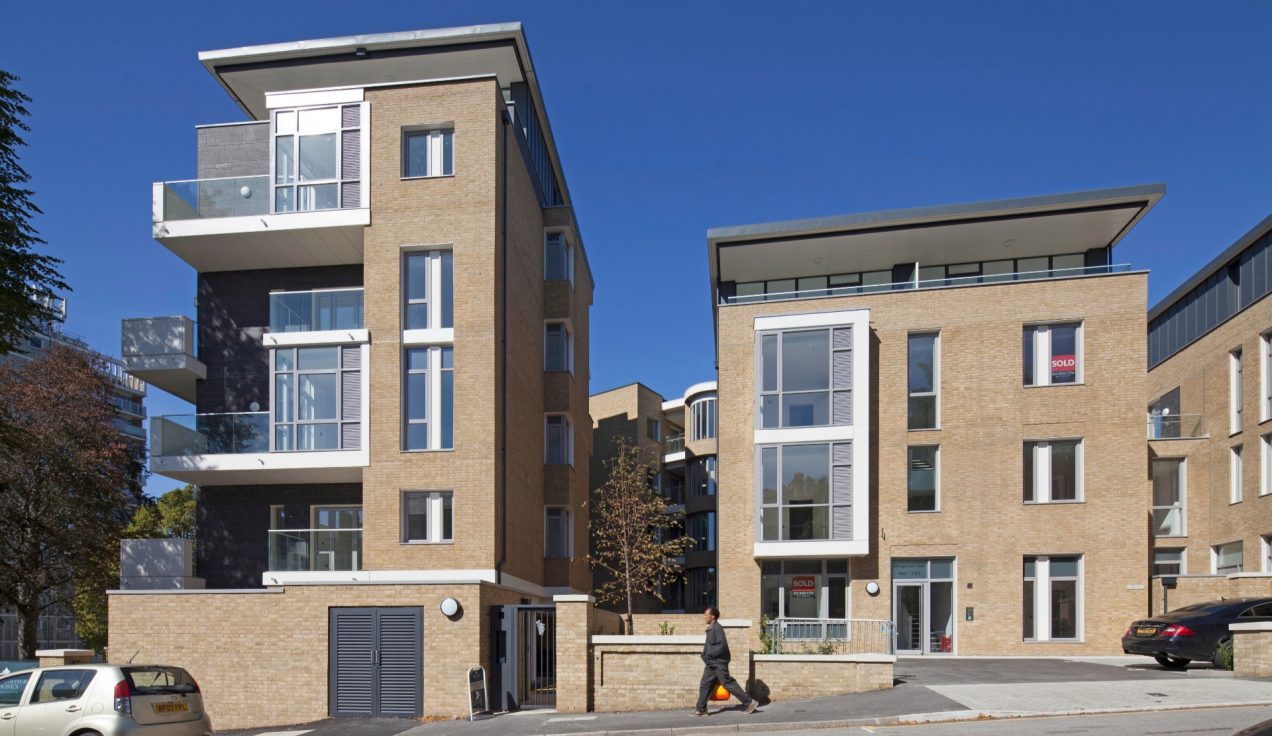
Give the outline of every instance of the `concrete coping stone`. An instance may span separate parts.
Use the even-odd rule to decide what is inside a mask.
[[[724,628],[750,628],[752,625],[752,620],[748,619],[726,619],[722,618],[717,621]]]
[[[591,643],[596,644],[645,645],[701,645],[705,643],[705,634],[700,635],[591,635]]]
[[[35,653],[37,657],[48,657],[53,658],[83,656],[92,656],[95,651],[87,649],[47,649],[43,650],[37,650]]]
[[[857,654],[831,655],[796,654],[753,654],[753,660],[757,662],[827,662],[850,663],[896,663],[896,655],[890,655],[874,653],[861,653]]]
[[[587,594],[559,594],[553,596],[553,602],[582,602],[595,603],[595,597]]]
[[[269,588],[233,589],[148,589],[110,590],[106,591],[107,595],[222,595],[227,594],[231,595],[254,594],[282,594],[286,591],[281,587],[271,587]]]
[[[1241,623],[1229,624],[1229,630],[1235,632],[1249,632],[1272,631],[1272,622],[1249,622],[1245,623]]]

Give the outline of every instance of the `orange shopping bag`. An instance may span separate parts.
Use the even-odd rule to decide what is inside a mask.
[[[730,694],[723,684],[717,681],[716,686],[712,692],[710,698],[711,701],[727,701],[731,698]]]

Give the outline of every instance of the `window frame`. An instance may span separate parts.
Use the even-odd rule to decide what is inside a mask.
[[[645,424],[645,434],[646,438],[656,442],[661,442],[663,438],[661,419],[647,417]]]
[[[804,326],[770,330],[757,331],[756,370],[756,429],[768,430],[799,429],[842,426],[835,423],[835,403],[834,359],[835,355],[834,332],[846,326]],[[786,336],[795,333],[822,333],[825,337],[827,362],[826,367],[826,383],[824,388],[784,390],[786,366],[783,356]],[[787,396],[810,395],[824,394],[826,401],[826,423],[785,424],[785,400]],[[775,337],[775,364],[774,389],[765,389],[764,356],[764,344],[767,337]],[[765,425],[764,405],[767,397],[775,400],[777,420],[775,425]],[[854,376],[854,390],[857,381]]]
[[[1265,534],[1260,535],[1261,565],[1261,572],[1268,573],[1272,573],[1272,534]]]
[[[1244,415],[1243,406],[1243,390],[1244,380],[1243,351],[1241,346],[1229,351],[1229,436],[1242,432]]]
[[[1153,480],[1156,479],[1155,466],[1159,463],[1175,463],[1177,476],[1176,485],[1178,492],[1178,498],[1172,505],[1157,505],[1155,489],[1150,500],[1153,530],[1152,535],[1154,539],[1168,539],[1183,538],[1188,536],[1187,512],[1187,459],[1178,457],[1152,458],[1150,462],[1150,472]],[[1172,510],[1179,509],[1180,529],[1179,534],[1161,534],[1157,532],[1158,524],[1155,513],[1160,510]]]
[[[1265,331],[1260,336],[1260,408],[1260,423],[1265,422],[1272,418],[1272,331]]]
[[[1064,386],[1083,385],[1085,381],[1085,320],[1070,320],[1023,324],[1022,330],[1022,367],[1024,354],[1024,344],[1032,329],[1032,352],[1033,362],[1031,371],[1034,382],[1023,382],[1024,387],[1031,388],[1050,386]],[[1073,381],[1056,383],[1052,381],[1051,361],[1054,357],[1052,349],[1051,332],[1052,328],[1074,326],[1075,330],[1075,377]],[[1045,377],[1045,381],[1039,381],[1040,374]]]
[[[416,343],[415,335],[454,329],[454,253],[452,248],[446,247],[428,246],[403,248],[401,252],[400,271],[400,324],[407,342]],[[410,261],[415,258],[424,258],[424,298],[414,298],[410,297]],[[424,305],[425,325],[421,327],[410,325],[411,306]]]
[[[399,543],[406,545],[426,545],[453,544],[455,535],[454,510],[454,492],[449,490],[426,490],[412,489],[400,491],[400,532]],[[423,496],[426,502],[425,520],[428,531],[425,539],[415,539],[410,536],[409,514],[409,501],[412,496]],[[451,534],[448,538],[445,531],[447,521],[446,516],[449,509]]]
[[[1056,642],[1061,643],[1083,643],[1085,639],[1085,554],[1043,554],[1039,555],[1025,555],[1023,561],[1034,560],[1034,574],[1032,578],[1026,575],[1022,564],[1022,640],[1026,643]],[[1053,637],[1054,623],[1051,615],[1053,604],[1052,583],[1070,580],[1075,581],[1075,628],[1073,637]],[[1050,570],[1053,559],[1076,559],[1077,574],[1073,576],[1052,576]],[[1032,618],[1034,625],[1033,638],[1023,635],[1024,608],[1027,604],[1032,607]],[[1023,591],[1023,582],[1033,582],[1032,600],[1026,600]],[[1045,628],[1045,636],[1038,635]]]
[[[907,431],[934,431],[941,429],[941,412],[940,389],[941,371],[940,348],[940,330],[911,332],[907,336]],[[932,337],[932,390],[928,392],[918,392],[910,391],[910,356],[912,349],[912,339]],[[919,427],[913,426],[913,417],[909,409],[909,402],[916,398],[924,398],[933,397],[933,425],[929,427]]]
[[[544,559],[564,559],[573,560],[575,547],[574,530],[574,515],[572,510],[569,506],[559,505],[544,505]],[[562,544],[561,554],[552,554],[552,538],[550,520],[551,512],[560,512],[562,519],[560,528],[564,538],[559,540]]]
[[[788,543],[827,542],[834,541],[834,448],[835,442],[791,442],[789,443],[756,445],[758,472],[755,527],[755,540],[762,543]],[[824,447],[826,451],[827,498],[824,504],[788,504],[784,502],[783,467],[785,463],[783,456],[785,449],[796,447]],[[812,539],[798,539],[786,538],[783,533],[784,527],[785,511],[790,508],[807,509],[825,508],[826,512],[826,536]],[[776,457],[776,502],[764,503],[764,455],[766,450],[774,450]],[[778,518],[777,525],[778,539],[768,539],[764,537],[764,513],[765,509],[776,509]]]
[[[357,180],[342,178],[342,164],[343,139],[347,133],[358,132],[361,137],[363,107],[359,113],[359,124],[355,126],[344,126],[344,110],[348,107],[360,107],[365,103],[331,103],[318,105],[310,105],[270,110],[269,183],[269,213],[274,214],[286,214],[343,209],[343,188],[346,183],[355,183],[361,179],[361,170]],[[332,152],[334,167],[334,178],[313,179],[302,182],[300,178],[300,144],[302,137],[315,137],[323,135],[334,135],[334,144]],[[311,112],[325,109],[334,110],[337,126],[328,130],[301,134],[299,128],[301,112]],[[313,189],[324,186],[335,186],[335,206],[327,208],[300,208],[301,188]],[[278,167],[279,140],[285,138],[290,139],[290,171],[286,180],[280,181]],[[278,208],[278,190],[291,190],[291,209]],[[280,132],[279,117],[287,114],[293,115],[292,131],[284,133]]]
[[[366,427],[361,414],[351,417],[345,417],[344,375],[350,373],[358,374],[359,404],[366,407],[365,385],[367,357],[363,345],[338,344],[334,345],[304,345],[271,347],[268,351],[269,370],[268,447],[270,453],[319,452],[336,452],[361,450],[366,444]],[[300,420],[301,376],[329,375],[333,377],[335,415],[331,418]],[[336,446],[331,448],[299,448],[301,426],[314,426],[333,425],[336,436]],[[300,368],[300,352],[312,350],[335,350],[335,365],[330,368]],[[291,419],[278,421],[278,376],[290,376],[290,402],[287,410]],[[357,447],[344,447],[344,430],[346,425],[359,425],[359,442]],[[359,367],[355,369],[344,368],[344,353],[352,348],[363,352],[359,357]],[[280,448],[277,429],[282,426],[290,426],[290,447]],[[285,352],[291,354],[291,369],[278,370],[278,355]]]
[[[1272,494],[1272,433],[1268,433],[1260,436],[1260,484],[1259,495],[1260,497]]]
[[[544,372],[567,372],[572,375],[574,374],[574,336],[571,324],[568,320],[547,320],[544,324]],[[554,353],[550,350],[549,332],[550,328],[560,328],[563,337],[562,348],[563,355],[558,356],[565,364],[561,367],[554,366],[551,362]]]
[[[454,123],[443,124],[403,126],[401,133],[401,164],[400,179],[405,180],[434,179],[454,176]],[[411,139],[417,137],[428,137],[428,150],[426,160],[426,174],[412,174],[409,170],[408,146]],[[446,170],[448,162],[451,170]]]
[[[568,281],[573,288],[575,281],[574,246],[566,230],[558,228],[545,230],[544,234],[543,261],[544,282]],[[552,245],[553,238],[559,238],[562,250],[562,267],[565,272],[564,277],[550,273],[549,249]]]
[[[1187,547],[1155,547],[1151,549],[1150,572],[1150,577],[1167,576],[1182,576],[1187,574]],[[1160,564],[1168,565],[1177,564],[1179,569],[1175,572],[1159,572],[1156,567]],[[1158,561],[1158,555],[1177,554],[1179,559],[1175,562],[1171,562],[1166,560]]]
[[[1211,560],[1211,574],[1218,575],[1223,575],[1238,574],[1244,571],[1244,540],[1239,539],[1228,542],[1210,546]],[[1225,549],[1233,546],[1237,547],[1240,553],[1240,557],[1235,570],[1228,572],[1222,572],[1219,563],[1221,557]]]
[[[575,467],[575,428],[570,416],[565,413],[546,413],[544,421],[544,465],[566,465],[570,467]],[[563,439],[564,443],[563,451],[567,454],[563,460],[553,459],[552,454],[552,434],[550,428],[551,420],[560,418],[564,423],[564,428],[566,435]]]
[[[1085,470],[1085,440],[1080,437],[1059,437],[1024,441],[1024,448],[1034,447],[1032,460],[1033,474],[1031,487],[1024,489],[1032,492],[1030,497],[1022,497],[1024,505],[1072,504],[1085,502],[1084,474]],[[1051,482],[1052,474],[1052,445],[1058,442],[1075,443],[1075,486],[1073,499],[1055,499]],[[1039,449],[1045,449],[1045,463],[1040,461]],[[1040,486],[1038,481],[1044,477],[1046,480],[1045,486]]]
[[[401,432],[400,452],[447,452],[455,450],[455,406],[454,349],[452,345],[407,345],[402,348],[401,369]],[[425,375],[424,419],[411,419],[410,414],[411,393],[409,375]],[[425,425],[428,441],[425,447],[411,447],[409,427],[421,424]],[[426,353],[426,368],[412,369],[410,359],[412,353]],[[446,374],[450,375],[451,390],[449,408],[443,400]],[[450,443],[447,447],[444,427],[448,417],[450,422]],[[446,367],[448,352],[450,359],[450,367]]]
[[[1244,500],[1244,458],[1243,445],[1239,443],[1230,447],[1229,460],[1229,486],[1230,492],[1229,505],[1240,503]]]
[[[907,446],[907,513],[937,513],[941,512],[940,495],[940,444],[914,445]],[[919,509],[913,508],[913,497],[914,489],[910,482],[913,475],[914,458],[912,454],[914,450],[926,450],[933,449],[933,465],[932,469],[933,479],[932,495],[933,500],[931,509]]]
[[[702,440],[715,439],[718,433],[718,405],[716,396],[710,396],[695,400],[690,405],[691,423],[691,441],[697,442]]]

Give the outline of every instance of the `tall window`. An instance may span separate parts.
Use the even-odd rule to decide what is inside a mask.
[[[1185,574],[1185,548],[1160,548],[1153,550],[1152,576],[1158,576],[1163,575],[1176,576]]]
[[[422,130],[409,130],[403,131],[403,178],[447,176],[454,174],[453,130],[448,129]]]
[[[1024,443],[1023,463],[1024,473],[1024,502],[1029,503],[1073,502],[1082,500],[1082,485],[1083,449],[1081,440],[1050,440]]]
[[[555,322],[545,323],[544,329],[545,361],[545,371],[573,371],[573,336],[565,323]]]
[[[273,211],[279,213],[360,206],[360,173],[361,137],[360,132],[361,104],[307,108],[275,111],[273,119]]]
[[[1260,495],[1266,495],[1272,492],[1272,434],[1267,434],[1262,436],[1260,441],[1261,451]]]
[[[1024,385],[1029,386],[1080,383],[1083,379],[1082,323],[1068,324],[1038,325],[1025,326],[1023,330],[1023,353]]]
[[[1243,449],[1240,444],[1231,448],[1230,453],[1230,503],[1237,503],[1243,501]]]
[[[715,496],[716,492],[716,469],[717,459],[713,456],[696,458],[689,464],[687,481],[689,497]]]
[[[360,448],[361,392],[361,346],[282,348],[273,350],[273,435],[275,451],[294,451],[356,449]]]
[[[1260,421],[1265,421],[1272,418],[1272,333],[1265,333],[1260,337],[1261,357],[1261,372],[1260,387],[1261,391],[1260,410]]]
[[[702,552],[716,551],[716,513],[711,511],[692,514],[686,517],[686,535],[695,540],[694,550]]]
[[[453,348],[448,347],[407,348],[404,399],[404,450],[427,450],[454,449],[454,377]]]
[[[852,385],[852,327],[828,329],[796,330],[760,334],[760,405],[761,427],[768,428],[844,425],[852,423],[851,391]]]
[[[1078,638],[1081,627],[1081,556],[1049,557],[1024,557],[1023,616],[1023,635],[1026,640],[1073,640]]]
[[[407,543],[440,543],[453,541],[453,493],[434,491],[407,491],[402,494],[402,542]]]
[[[551,465],[557,464],[564,465],[573,465],[574,443],[573,428],[568,416],[560,414],[554,414],[545,416],[545,463]]]
[[[933,429],[939,426],[938,402],[939,390],[939,338],[938,333],[909,334],[908,343],[908,428],[912,430],[917,429]]]
[[[1153,459],[1152,464],[1153,498],[1153,534],[1157,537],[1186,536],[1186,465],[1184,459]]]
[[[545,507],[545,558],[571,558],[573,554],[573,540],[571,510],[565,507]]]
[[[573,282],[574,276],[574,263],[573,250],[564,232],[554,231],[545,234],[544,255],[544,277],[546,281],[555,281],[560,280]]]
[[[1238,348],[1230,352],[1230,434],[1235,434],[1241,431],[1243,424],[1243,371],[1242,350]]]
[[[453,253],[448,250],[432,251],[409,251],[404,254],[404,286],[403,290],[404,306],[403,329],[409,330],[453,327]]]
[[[908,447],[908,511],[938,511],[938,446]]]
[[[660,420],[651,418],[646,418],[646,437],[654,441],[661,441],[662,434],[661,431],[661,424]]]
[[[1243,542],[1239,540],[1234,542],[1212,546],[1212,569],[1214,574],[1225,575],[1243,572]]]
[[[844,464],[850,462],[852,446],[848,443],[768,446],[759,448],[760,460],[760,506],[759,533],[761,541],[789,541],[851,539],[851,467]]]
[[[715,438],[717,433],[717,401],[715,397],[696,400],[691,405],[691,437],[693,441]]]

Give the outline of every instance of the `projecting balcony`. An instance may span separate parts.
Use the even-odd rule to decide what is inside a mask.
[[[369,455],[349,433],[332,423],[304,423],[280,427],[279,437],[287,449],[271,444],[270,414],[266,412],[173,415],[151,418],[151,471],[182,482],[205,486],[248,484],[361,482],[363,468],[369,464]],[[292,430],[298,434],[293,441]]]
[[[363,263],[363,229],[370,224],[370,214],[354,184],[337,182],[305,186],[272,186],[268,175],[161,182],[153,184],[152,203],[153,237],[199,272],[353,264]]]
[[[1204,417],[1200,414],[1164,414],[1158,415],[1150,414],[1148,418],[1148,440],[1198,439],[1208,437],[1204,425]]]
[[[685,444],[685,434],[683,432],[666,436],[663,441],[663,464],[667,465],[684,462],[686,459]]]
[[[362,529],[321,529],[269,530],[269,562],[268,572],[332,572],[361,570]]]
[[[362,287],[289,292],[270,293],[270,328],[263,340],[267,347],[296,345],[331,344],[346,342],[365,342],[370,338],[365,327]]]
[[[197,381],[207,378],[207,366],[196,358],[196,325],[189,317],[171,317],[123,319],[121,333],[122,368],[137,379],[142,380],[192,403],[195,399]]]

